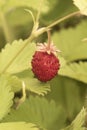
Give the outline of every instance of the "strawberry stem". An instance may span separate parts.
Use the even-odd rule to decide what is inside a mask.
[[[49,30],[47,31],[48,39],[48,49],[50,49],[51,39],[51,35]]]

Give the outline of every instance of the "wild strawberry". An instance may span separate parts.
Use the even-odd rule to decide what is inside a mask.
[[[33,56],[32,63],[31,61],[32,66],[32,70],[34,74],[40,81],[45,82],[50,80],[54,78],[57,74],[59,67],[60,69],[59,59],[55,56],[55,52],[60,50],[56,50],[56,48],[53,44],[52,42],[50,45],[49,45],[45,43],[44,44],[40,43],[39,45],[38,43],[38,49]]]
[[[32,70],[36,77],[41,81],[45,82],[51,80],[54,76],[55,78],[55,74],[56,75],[60,65],[59,66],[59,61],[55,55],[51,53],[51,54],[46,53],[48,52],[42,52],[36,51],[33,57],[32,62]]]

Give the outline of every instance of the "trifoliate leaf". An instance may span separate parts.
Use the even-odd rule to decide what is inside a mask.
[[[20,108],[16,110],[12,109],[11,113],[2,121],[6,122],[10,122],[8,121],[14,122],[14,121],[18,122],[20,121],[31,122],[38,125],[42,128],[47,128],[45,129],[54,130],[52,129],[58,130],[59,128],[63,128],[66,117],[66,115],[62,107],[61,106],[57,106],[55,102],[53,100],[49,102],[43,97],[36,97],[30,96],[29,99],[28,99],[19,107]]]
[[[20,41],[15,41],[11,44],[7,44],[5,48],[5,50],[4,48],[0,54],[0,62],[1,60],[0,67],[0,73],[5,72],[13,73],[17,73],[26,69],[30,67],[31,67],[31,61],[33,53],[35,49],[35,44],[33,43],[28,43],[28,42],[27,40],[23,41],[24,40],[18,40]],[[27,46],[25,45],[27,42]]]
[[[30,71],[32,70],[26,70],[22,72],[15,75],[21,80],[24,81],[26,88],[27,89],[32,92],[37,94],[40,95],[44,96],[46,94],[48,94],[46,93],[50,91],[50,84],[48,83],[44,83],[40,82],[37,78],[35,78],[32,72]]]
[[[0,125],[0,129],[3,130],[40,130],[40,128],[38,128],[35,124],[22,122],[14,122],[10,123],[1,123]]]
[[[12,105],[13,92],[11,92],[11,87],[8,83],[8,79],[3,75],[4,76],[0,76],[0,120],[9,112],[10,108]]]
[[[83,59],[87,59],[87,42],[83,42],[82,40],[86,37],[87,37],[87,31],[86,29],[87,25],[87,21],[85,21],[81,23],[75,28],[70,28],[66,30],[64,29],[62,30],[58,33],[54,33],[52,38],[55,44],[58,48],[59,49],[62,51],[61,54],[67,61],[70,61]]]
[[[86,128],[84,126],[86,113],[86,109],[84,108],[82,108],[81,112],[77,115],[76,119],[73,121],[71,125],[64,129],[61,130],[86,130]]]
[[[87,0],[73,0],[74,4],[80,9],[81,13],[82,14],[87,16]]]
[[[65,66],[61,67],[60,71],[59,69],[59,74],[65,76],[69,76],[67,77],[73,78],[77,80],[81,81],[85,83],[87,83],[87,62],[80,62],[78,63],[74,63],[66,64]]]

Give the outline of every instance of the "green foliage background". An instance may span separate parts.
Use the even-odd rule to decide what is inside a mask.
[[[86,102],[87,72],[87,41],[83,40],[87,37],[87,18],[81,15],[75,16],[64,21],[56,25],[51,28],[52,35],[51,38],[57,47],[62,52],[57,56],[60,60],[61,67],[59,71],[57,76],[49,82],[43,83],[37,80],[34,76],[31,70],[31,60],[36,48],[36,42],[47,42],[47,34],[45,33],[37,37],[30,41],[29,42],[29,37],[32,31],[33,26],[33,22],[31,14],[24,9],[29,9],[36,19],[41,0],[20,0],[22,1],[14,0],[0,0],[0,130],[13,130],[17,129],[24,130],[86,130],[86,107]],[[78,10],[74,5],[72,0],[44,0],[41,8],[41,12],[39,20],[39,26],[43,27],[47,26],[57,20],[69,14]],[[17,104],[20,100],[22,96],[22,85],[23,81],[25,83],[27,96],[21,104]],[[19,105],[17,110],[15,109],[15,105]]]

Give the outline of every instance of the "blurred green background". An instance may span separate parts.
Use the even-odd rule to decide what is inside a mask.
[[[63,52],[62,55],[67,61],[66,70],[66,72],[61,69],[58,76],[55,78],[50,82],[51,88],[51,92],[50,92],[46,95],[46,99],[49,101],[51,100],[55,101],[54,106],[56,105],[61,106],[60,110],[60,112],[57,118],[56,116],[56,112],[54,112],[55,117],[54,118],[56,121],[53,122],[53,125],[46,124],[48,128],[53,130],[53,129],[57,130],[71,123],[72,121],[80,111],[82,107],[85,103],[86,92],[87,82],[87,59],[86,50],[87,45],[84,45],[84,47],[80,46],[82,47],[77,46],[76,50],[74,49],[75,47],[75,43],[77,43],[87,36],[86,25],[87,27],[87,19],[85,16],[77,15],[79,16],[75,16],[72,18],[68,19],[63,22],[59,24],[54,26],[51,31],[53,40],[57,43],[59,41],[58,45]],[[33,26],[33,21],[31,16],[31,14],[24,10],[27,9],[31,10],[35,18],[36,16],[38,11],[39,5],[39,0],[24,0],[19,1],[15,0],[0,0],[0,51],[9,41],[10,45],[15,39],[27,39],[29,36],[32,30]],[[60,18],[73,12],[78,10],[74,5],[72,0],[44,0],[42,11],[39,21],[40,21],[40,27],[48,26],[50,24]],[[47,39],[47,35],[45,32],[44,34],[40,36],[36,39],[36,42],[45,42]],[[80,62],[84,64],[81,69],[75,64],[79,64]],[[6,118],[8,119],[4,121],[14,121],[12,117],[12,119]],[[38,122],[38,118],[37,118],[34,123]],[[60,44],[65,42],[66,40],[67,44]],[[67,65],[71,65],[69,66],[69,70],[67,69]],[[19,117],[16,121],[20,120],[20,115]],[[27,102],[27,100],[24,105],[26,106]],[[60,123],[59,124],[56,122],[60,121]],[[68,41],[69,43],[70,41],[70,45],[68,45]],[[41,101],[44,102],[44,99]],[[8,32],[8,36],[6,32]],[[40,99],[36,99],[37,101]],[[43,124],[43,122],[39,121]],[[17,113],[20,113],[20,109],[19,112]],[[27,121],[27,119],[24,120]],[[80,27],[81,24],[81,29]],[[82,76],[84,77],[79,77]],[[43,107],[44,109],[44,104]],[[15,113],[13,116],[14,117]],[[23,114],[22,117],[23,119]],[[50,120],[50,115],[49,118]]]

